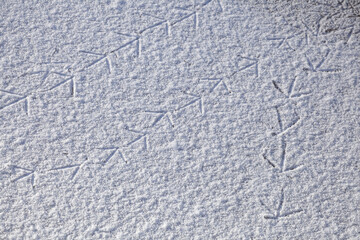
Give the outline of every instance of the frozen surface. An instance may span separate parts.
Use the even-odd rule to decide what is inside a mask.
[[[198,0],[194,1],[162,0],[52,1],[0,0],[0,239],[360,239],[360,2],[356,0],[304,0],[292,1]]]

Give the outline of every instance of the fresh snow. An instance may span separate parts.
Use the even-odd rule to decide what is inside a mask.
[[[0,239],[360,239],[360,2],[356,0],[183,0],[84,0],[80,1],[0,0]]]

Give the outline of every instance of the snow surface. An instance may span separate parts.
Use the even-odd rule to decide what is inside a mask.
[[[292,1],[198,0],[194,1],[162,0],[52,1],[0,0],[0,239],[360,239],[360,108],[360,2],[356,0],[302,0]]]

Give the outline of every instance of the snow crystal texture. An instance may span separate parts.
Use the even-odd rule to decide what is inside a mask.
[[[80,1],[0,0],[0,239],[360,239],[360,2],[356,0],[250,0],[84,0]]]

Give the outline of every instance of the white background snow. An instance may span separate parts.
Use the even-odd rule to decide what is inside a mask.
[[[261,1],[229,0],[157,0],[57,1],[0,0],[0,239],[360,239],[360,233],[360,108],[360,2],[356,0]]]

